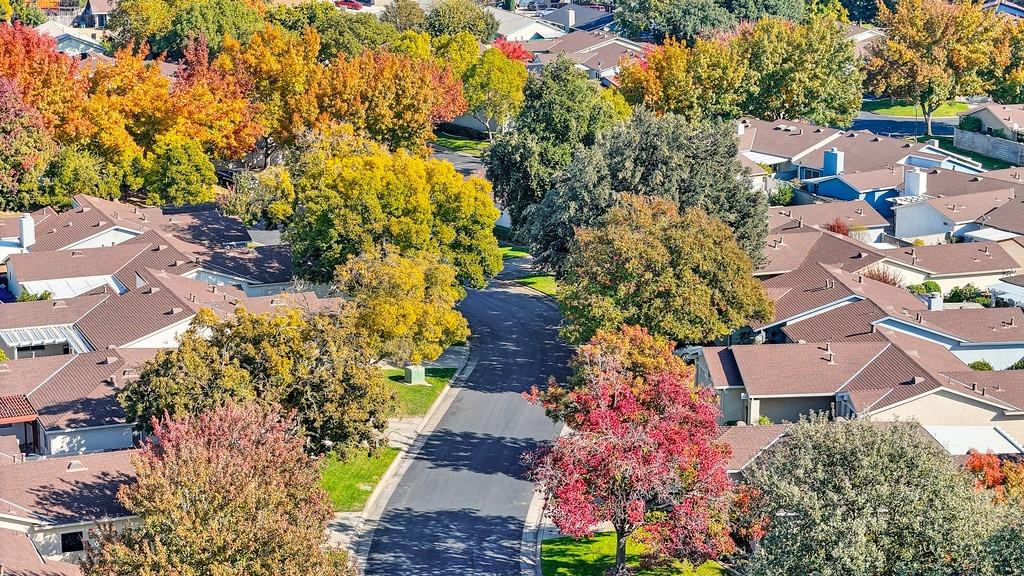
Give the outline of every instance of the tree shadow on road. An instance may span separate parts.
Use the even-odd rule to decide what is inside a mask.
[[[457,432],[440,428],[432,433],[416,456],[417,460],[428,462],[432,468],[443,468],[455,471],[467,471],[487,475],[500,474],[519,479],[526,480],[525,469],[521,462],[521,456],[524,452],[535,449],[541,445],[541,440],[526,438],[512,438],[473,432]]]

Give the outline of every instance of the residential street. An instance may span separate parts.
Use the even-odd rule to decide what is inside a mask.
[[[474,334],[471,362],[478,362],[392,494],[374,534],[365,571],[368,576],[461,574],[484,575],[518,575],[520,571],[520,547],[525,516],[532,496],[532,484],[525,479],[520,454],[557,434],[558,427],[545,417],[542,409],[528,404],[520,393],[554,375],[561,379],[566,375],[570,348],[556,340],[559,313],[550,301],[507,280],[495,280],[484,291],[471,291],[460,307],[470,323]]]
[[[925,123],[923,119],[907,118],[884,116],[870,112],[861,111],[855,119],[852,126],[852,130],[865,130],[894,137],[901,137],[923,135],[925,131]],[[943,136],[952,136],[954,128],[958,118],[933,118],[933,134]]]

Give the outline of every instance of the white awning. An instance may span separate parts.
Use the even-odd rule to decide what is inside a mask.
[[[990,452],[994,454],[1020,454],[1024,453],[1017,440],[1013,438],[996,426],[939,426],[927,425],[923,427],[952,455],[959,456],[965,455],[972,449],[982,453]]]
[[[964,233],[963,235],[977,241],[993,241],[997,242],[1012,239],[1021,235],[1014,233],[992,228],[984,228]]]
[[[51,344],[66,343],[77,353],[87,352],[92,350],[85,342],[80,333],[72,325],[55,325],[26,328],[20,328],[0,330],[0,339],[10,348],[33,346],[41,346]]]
[[[741,153],[747,158],[756,163],[764,165],[773,165],[790,161],[789,158],[751,151],[742,151]]]

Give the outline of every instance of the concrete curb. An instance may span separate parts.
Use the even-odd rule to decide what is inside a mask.
[[[541,493],[534,490],[526,518],[521,542],[520,563],[520,576],[542,576],[541,550],[544,539],[545,525],[546,504]],[[571,431],[568,427],[563,425],[558,434],[559,438],[566,435]]]
[[[429,436],[454,400],[461,388],[451,384],[464,382],[474,369],[479,360],[479,354],[473,343],[476,338],[475,334],[465,343],[469,350],[466,361],[458,370],[451,380],[443,389],[422,419],[416,430],[416,439],[408,448],[398,455],[385,472],[367,501],[362,518],[356,530],[354,553],[361,570],[365,568],[374,533],[386,506],[393,494],[401,478],[414,461]]]

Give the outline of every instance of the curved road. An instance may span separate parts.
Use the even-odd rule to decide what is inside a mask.
[[[556,339],[559,315],[554,305],[547,299],[506,280],[495,280],[483,291],[471,291],[460,307],[474,331],[471,362],[477,361],[444,415],[396,486],[374,531],[365,569],[366,576],[471,575],[520,575],[520,546],[526,513],[532,496],[532,484],[525,478],[519,455],[556,435],[559,428],[544,416],[543,410],[526,402],[520,395],[532,385],[542,385],[549,376],[566,377],[570,349]]]

